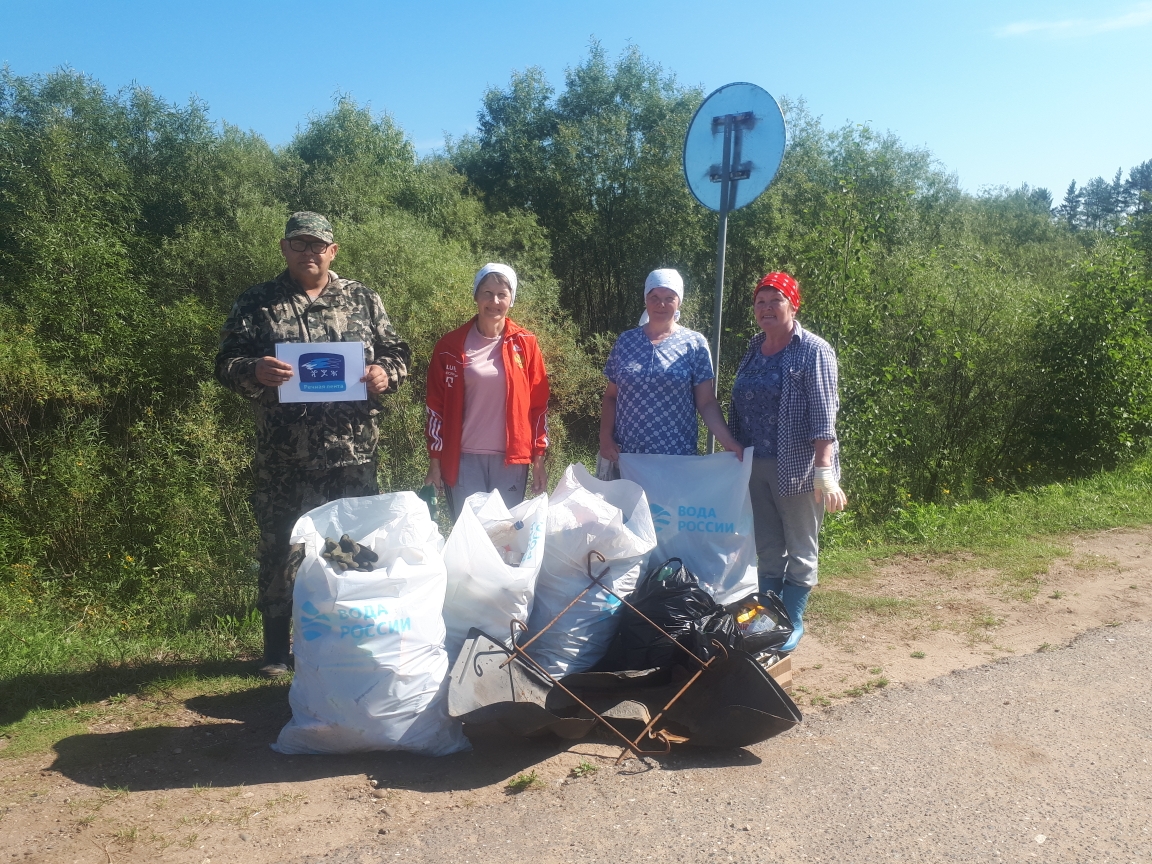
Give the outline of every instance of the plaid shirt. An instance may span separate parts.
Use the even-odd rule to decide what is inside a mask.
[[[814,491],[814,440],[829,440],[834,442],[832,464],[837,480],[840,475],[839,450],[834,421],[839,407],[836,354],[827,342],[814,334],[804,331],[798,322],[794,322],[793,336],[783,352],[782,364],[784,371],[778,413],[777,469],[780,494],[786,496]],[[747,350],[738,367],[737,376],[747,363],[759,352],[766,337],[764,333],[759,333],[751,339]],[[734,398],[730,403],[728,425],[734,437],[741,441],[743,436],[737,402]]]

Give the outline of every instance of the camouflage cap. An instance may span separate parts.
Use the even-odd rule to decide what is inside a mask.
[[[309,211],[300,211],[292,214],[288,220],[285,228],[284,239],[288,239],[302,235],[309,235],[330,243],[334,242],[334,236],[331,224],[325,217],[317,213]]]

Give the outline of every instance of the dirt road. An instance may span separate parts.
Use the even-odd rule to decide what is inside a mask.
[[[1152,528],[1067,539],[1069,553],[1052,564],[1029,593],[960,561],[892,560],[858,589],[859,596],[911,598],[913,614],[859,613],[849,623],[807,636],[795,656],[797,697],[806,723],[788,735],[736,753],[684,750],[658,764],[613,766],[618,749],[605,743],[478,742],[475,751],[434,761],[400,753],[335,758],[278,756],[267,747],[289,716],[283,687],[214,693],[141,693],[77,708],[93,715],[85,734],[70,734],[45,753],[0,757],[0,862],[258,864],[334,861],[606,861],[620,856],[657,861],[971,860],[1150,861],[1150,663],[1152,611]],[[510,795],[505,786],[514,778],[535,779],[534,788]]]
[[[1152,624],[1132,624],[1090,632],[1066,649],[1007,660],[898,690],[887,690],[814,718],[793,733],[742,752],[686,755],[625,767],[470,808],[460,808],[414,824],[395,838],[294,861],[339,864],[367,862],[574,862],[643,861],[828,862],[951,861],[1144,862],[1152,860],[1152,643]]]

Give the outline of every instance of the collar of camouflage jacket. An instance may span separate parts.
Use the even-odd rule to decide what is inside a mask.
[[[340,286],[340,278],[335,271],[329,271],[329,279],[321,293],[315,298],[309,297],[305,289],[295,280],[291,277],[290,272],[286,269],[278,275],[277,280],[284,288],[288,296],[299,295],[303,297],[306,305],[327,306],[326,296],[335,288]]]

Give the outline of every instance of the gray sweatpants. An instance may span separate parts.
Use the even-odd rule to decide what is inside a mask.
[[[773,458],[754,458],[749,487],[753,512],[759,576],[762,586],[765,579],[782,579],[789,583],[802,586],[815,586],[818,580],[818,539],[824,513],[824,503],[816,501],[813,491],[791,496],[780,496],[778,487],[777,460]]]
[[[456,486],[445,486],[445,493],[453,514],[453,521],[459,518],[466,498],[475,493],[498,490],[506,506],[510,509],[524,500],[529,465],[505,465],[505,456],[461,453]]]

